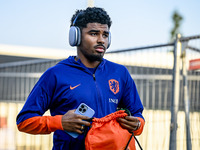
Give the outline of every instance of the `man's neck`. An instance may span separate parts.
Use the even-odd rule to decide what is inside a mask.
[[[80,57],[76,56],[75,58],[76,62],[79,58],[83,64],[88,68],[96,68],[100,63],[100,61],[92,61],[92,62],[87,59],[84,57]]]

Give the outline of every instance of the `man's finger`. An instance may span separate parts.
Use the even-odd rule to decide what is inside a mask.
[[[86,116],[85,116],[77,114],[76,113],[76,117],[81,119],[84,120],[89,120],[91,118]]]
[[[130,121],[137,122],[140,120],[136,117],[130,116],[126,116],[125,119]]]

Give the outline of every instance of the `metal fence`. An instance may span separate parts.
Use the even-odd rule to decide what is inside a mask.
[[[50,67],[56,64],[59,60],[49,60],[43,59],[39,60],[38,59],[34,60],[20,62],[16,62],[3,64],[0,65],[0,86],[1,84],[0,91],[0,101],[13,102],[24,102],[35,84],[44,71]]]
[[[145,109],[144,110],[144,115],[146,123],[143,134],[138,137],[144,149],[161,150],[168,149],[171,142],[170,138],[171,126],[171,115],[173,92],[174,52],[175,43],[174,43],[151,46],[108,52],[105,56],[106,59],[125,65],[131,74],[135,82]],[[0,123],[4,121],[5,128],[2,123],[0,133],[10,135],[9,137],[13,137],[13,142],[6,144],[15,149],[51,149],[52,143],[52,135],[31,135],[19,132],[16,128],[15,118],[22,107],[31,90],[41,75],[45,70],[59,62],[61,60],[40,60],[36,60],[19,62],[2,64],[0,66]],[[200,72],[196,70],[187,70],[188,95],[190,102],[190,128],[192,148],[195,149],[200,149]],[[177,137],[175,141],[177,149],[182,150],[186,150],[187,145],[185,115],[185,107],[183,83],[182,71],[180,71],[180,88],[179,92],[177,120],[178,127],[176,133],[177,133]],[[200,36],[194,36],[192,37],[181,38],[182,48],[187,51],[186,58],[187,62],[192,59],[200,58]],[[180,62],[179,66],[182,66],[182,62]],[[188,63],[186,65],[188,69]],[[4,145],[1,142],[0,145]]]
[[[196,70],[188,70],[186,76],[184,74],[184,64],[188,69],[189,61],[200,57],[200,36],[192,36],[190,37],[180,37],[173,43],[131,49],[120,51],[110,53],[115,55],[110,57],[110,59],[128,65],[127,67],[131,73],[133,78],[135,81],[145,108],[144,114],[146,119],[146,125],[143,134],[140,138],[144,146],[145,144],[145,149],[168,149],[173,150],[177,148],[181,150],[186,149],[200,149],[200,130],[199,126],[200,108],[199,101],[200,103],[200,72]],[[186,105],[185,93],[184,86],[186,81],[187,83],[189,105]],[[177,57],[174,53],[179,50],[179,61],[177,61]],[[190,108],[190,114],[185,112],[186,108]],[[186,64],[182,63],[185,58]],[[189,123],[185,122],[189,121]]]

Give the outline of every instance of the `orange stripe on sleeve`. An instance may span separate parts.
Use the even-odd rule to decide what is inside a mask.
[[[63,115],[57,115],[55,116],[38,116],[27,119],[19,124],[17,126],[19,131],[28,133],[33,134],[49,134],[57,130],[63,130],[62,123],[61,124],[62,116]]]
[[[145,121],[141,118],[139,117],[137,117],[141,123],[140,127],[138,127],[140,128],[135,131],[133,131],[134,133],[134,135],[140,135],[142,133],[144,125],[145,125]]]

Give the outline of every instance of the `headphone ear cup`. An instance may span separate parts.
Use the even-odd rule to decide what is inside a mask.
[[[108,44],[107,49],[110,47],[111,41],[111,33],[109,32],[108,40]]]
[[[69,44],[72,46],[79,46],[81,42],[81,33],[80,28],[75,26],[71,26],[69,32]]]

